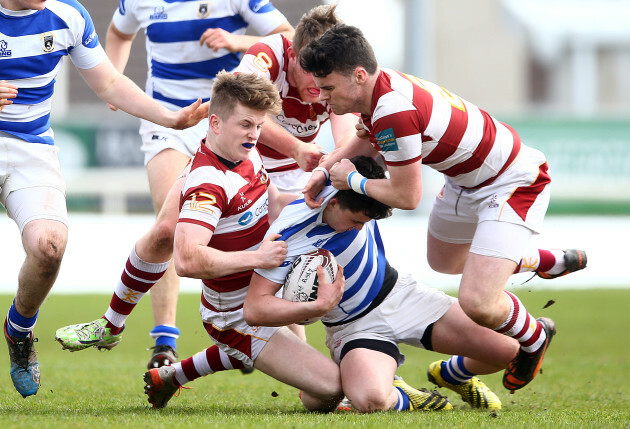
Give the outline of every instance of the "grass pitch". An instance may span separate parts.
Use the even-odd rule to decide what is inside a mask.
[[[0,428],[96,427],[167,428],[186,427],[228,427],[232,428],[279,427],[373,428],[392,427],[529,427],[533,428],[552,427],[630,427],[630,314],[627,310],[630,299],[630,290],[533,291],[523,286],[514,290],[535,317],[548,316],[556,320],[558,332],[543,363],[543,373],[526,388],[512,395],[501,386],[501,374],[481,377],[503,400],[503,409],[497,413],[472,409],[451,391],[441,389],[456,406],[453,412],[380,413],[365,415],[339,412],[327,415],[308,413],[302,407],[296,390],[272,379],[257,371],[248,376],[236,371],[216,374],[195,381],[163,410],[151,409],[144,394],[142,377],[150,353],[144,350],[153,344],[148,332],[153,326],[148,297],[143,301],[129,319],[122,343],[110,352],[100,352],[91,349],[73,353],[63,350],[54,340],[54,330],[64,325],[94,320],[106,310],[110,295],[52,295],[43,306],[35,332],[40,341],[36,344],[42,374],[40,392],[35,396],[24,399],[14,390],[10,378],[7,348],[0,352]],[[201,325],[198,313],[199,297],[195,295],[181,295],[178,307],[178,324],[183,333],[178,344],[179,358],[186,358],[211,344]],[[438,354],[403,346],[408,361],[398,372],[412,386],[433,388],[426,380],[426,369],[429,363],[440,358]],[[323,326],[317,324],[307,327],[309,342],[323,351]],[[0,309],[7,309],[13,297],[1,295]]]

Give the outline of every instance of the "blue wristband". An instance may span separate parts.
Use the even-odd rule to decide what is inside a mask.
[[[367,196],[366,186],[368,179],[363,176],[355,170],[351,172],[348,176],[347,180],[349,185],[351,189],[357,193],[362,194]]]

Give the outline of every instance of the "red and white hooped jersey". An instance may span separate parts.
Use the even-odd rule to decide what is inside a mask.
[[[202,143],[195,156],[181,193],[179,222],[190,222],[209,229],[214,232],[207,246],[223,251],[235,251],[254,250],[258,248],[269,227],[268,216],[268,177],[257,149],[252,151],[248,159],[236,165],[232,165],[227,161],[221,159]],[[216,309],[224,310],[242,306],[253,270],[249,270],[218,278],[203,280],[203,299],[204,305],[208,303]]]
[[[267,77],[272,81],[278,90],[282,99],[282,111],[274,117],[275,122],[284,128],[297,138],[304,142],[313,142],[322,126],[329,118],[331,111],[330,107],[325,102],[309,103],[302,101],[296,88],[290,86],[287,77],[289,56],[287,50],[291,45],[291,41],[282,35],[276,34],[264,38],[247,50],[235,72],[253,73]],[[259,142],[258,147],[263,158],[263,162],[268,172],[275,172],[296,169],[298,165],[295,161]]]
[[[370,141],[383,156],[387,165],[405,165],[421,160],[425,164],[448,176],[456,184],[464,188],[476,188],[489,184],[511,165],[521,149],[521,139],[511,127],[498,121],[480,108],[431,82],[388,69],[381,69],[372,96],[371,116],[362,116],[362,120],[370,135]]]

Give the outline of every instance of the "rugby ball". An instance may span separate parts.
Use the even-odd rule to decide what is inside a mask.
[[[283,293],[283,299],[295,302],[306,302],[313,301],[317,298],[318,286],[317,266],[324,266],[326,280],[331,283],[335,280],[338,270],[338,265],[332,253],[326,249],[318,248],[297,257],[293,263],[288,273],[284,284]],[[307,325],[316,322],[321,317],[313,317],[298,323],[301,325]]]

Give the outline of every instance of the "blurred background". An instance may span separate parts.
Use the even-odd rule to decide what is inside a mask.
[[[347,23],[360,27],[375,49],[380,66],[401,70],[437,83],[516,128],[525,143],[546,153],[552,176],[552,199],[544,234],[536,239],[552,247],[582,247],[589,253],[589,269],[547,284],[543,287],[630,287],[622,258],[626,242],[630,237],[630,24],[630,0],[618,0],[341,0],[337,2],[272,0],[294,26],[309,8],[324,3],[338,3],[338,14]],[[84,83],[72,65],[67,63],[57,81],[52,119],[66,182],[71,231],[66,257],[54,292],[111,291],[134,242],[147,230],[153,220],[153,212],[138,134],[138,120],[121,112],[111,112]],[[383,224],[389,259],[396,268],[411,272],[426,283],[448,289],[457,287],[457,277],[433,274],[425,264],[426,219],[433,200],[443,181],[439,174],[425,168],[423,202],[414,212],[398,212]],[[18,233],[11,219],[0,217],[0,235],[12,244],[3,246],[0,257],[16,268],[0,274],[0,290],[13,292],[22,257]],[[102,44],[117,0],[81,0],[92,16]],[[147,69],[143,34],[135,39],[126,74],[143,88]],[[324,129],[317,142],[329,149],[332,145],[328,130]],[[198,291],[198,283],[182,283],[183,290]],[[527,285],[543,285],[537,278]]]

